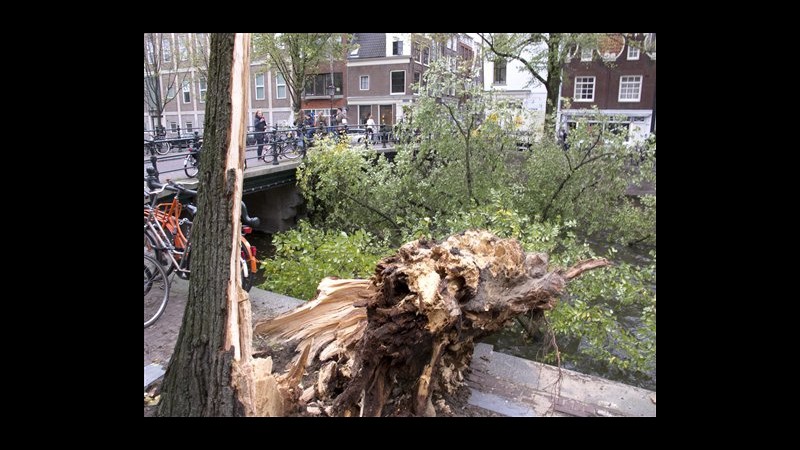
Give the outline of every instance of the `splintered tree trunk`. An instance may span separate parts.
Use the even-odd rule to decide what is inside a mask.
[[[548,271],[548,255],[536,253],[526,254],[516,240],[502,239],[484,231],[468,231],[437,244],[423,239],[402,246],[396,255],[383,259],[370,280],[345,280],[323,279],[316,300],[285,315],[258,323],[254,332],[278,339],[295,342],[297,356],[277,379],[285,400],[285,415],[304,408],[319,414],[346,416],[436,415],[431,395],[453,393],[464,381],[463,371],[469,366],[475,340],[499,329],[516,316],[531,311],[541,312],[553,308],[567,281],[588,270],[610,264],[604,259],[582,261],[572,268]]]
[[[198,209],[192,228],[191,273],[188,300],[178,340],[162,386],[162,401],[159,411],[160,416],[228,416],[253,414],[253,386],[251,323],[249,298],[241,288],[241,273],[239,266],[240,209],[241,205],[247,82],[249,75],[250,36],[245,34],[211,34],[203,157],[199,172]]]

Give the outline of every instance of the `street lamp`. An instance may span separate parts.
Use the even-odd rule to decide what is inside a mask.
[[[333,107],[333,102],[336,90],[335,86],[332,84],[327,87],[327,93],[330,97],[331,102],[331,106],[330,108],[332,111]]]
[[[328,122],[329,130],[332,130],[333,122],[333,103],[334,97],[336,90],[335,86],[331,83],[327,88],[327,92],[330,97],[330,108],[328,118]]]

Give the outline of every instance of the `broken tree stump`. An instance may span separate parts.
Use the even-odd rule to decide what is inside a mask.
[[[320,284],[316,299],[289,313],[256,324],[254,333],[294,344],[297,355],[277,377],[277,384],[284,399],[284,414],[289,414],[293,405],[320,414],[344,416],[436,415],[431,394],[454,393],[464,382],[463,372],[469,365],[476,340],[499,329],[516,316],[532,311],[541,313],[554,307],[567,282],[586,271],[611,264],[605,259],[585,260],[568,269],[548,271],[548,256],[541,253],[525,253],[517,240],[499,238],[486,231],[470,231],[450,237],[440,244],[424,239],[403,245],[395,255],[383,259],[377,265],[375,275],[369,280],[324,279]]]

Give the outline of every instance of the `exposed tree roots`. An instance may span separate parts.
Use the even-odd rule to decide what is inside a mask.
[[[295,345],[296,356],[279,375],[257,374],[257,378],[275,378],[271,396],[280,398],[281,407],[271,406],[268,414],[289,414],[301,407],[313,413],[336,416],[383,416],[406,415],[429,416],[437,414],[431,398],[434,393],[451,394],[464,382],[464,371],[469,365],[476,340],[503,327],[506,322],[529,311],[539,314],[554,307],[567,282],[586,271],[611,264],[604,259],[582,261],[572,267],[548,272],[548,256],[540,253],[525,253],[517,241],[499,238],[485,231],[468,231],[439,243],[420,239],[402,246],[396,254],[379,262],[371,280],[323,279],[319,286],[317,298],[292,312],[256,324],[254,333]]]

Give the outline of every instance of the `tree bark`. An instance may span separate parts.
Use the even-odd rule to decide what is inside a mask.
[[[162,401],[159,411],[160,416],[224,416],[253,414],[253,372],[251,356],[251,323],[249,297],[242,289],[239,262],[240,217],[244,152],[244,139],[247,121],[246,100],[249,72],[250,35],[245,34],[211,34],[203,158],[199,172],[198,209],[193,225],[191,240],[191,279],[187,304],[178,340],[162,386]]]
[[[470,362],[475,340],[502,328],[508,320],[532,310],[537,314],[554,307],[567,282],[585,271],[609,265],[604,259],[582,261],[571,268],[547,271],[548,258],[546,254],[524,252],[516,240],[498,238],[486,231],[468,231],[437,244],[423,239],[403,245],[396,254],[379,262],[371,280],[336,280],[327,278],[320,283],[318,297],[308,304],[282,316],[256,324],[255,332],[278,340],[294,342],[298,355],[286,368],[278,383],[285,399],[285,414],[306,406],[308,411],[340,416],[436,415],[433,398],[454,393],[464,382],[464,373]]]

